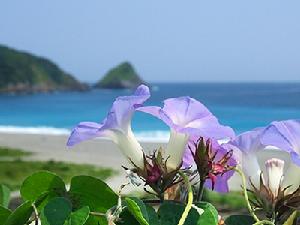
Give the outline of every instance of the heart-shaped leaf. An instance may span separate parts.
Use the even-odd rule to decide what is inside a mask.
[[[117,205],[118,197],[108,185],[104,182],[96,178],[89,176],[77,176],[72,178],[71,183],[70,189],[69,193],[68,193],[72,201],[74,208],[79,208],[83,207],[88,206],[91,211],[105,214],[109,209],[116,205]],[[86,224],[90,225],[107,224],[107,221],[105,217],[94,216],[90,216]]]
[[[62,179],[58,176],[52,173],[46,171],[42,171],[33,174],[30,176],[26,178],[21,187],[20,192],[23,199],[29,201],[33,202],[43,195],[43,194],[51,192],[54,198],[55,197],[62,195],[65,191],[66,193],[65,185]]]

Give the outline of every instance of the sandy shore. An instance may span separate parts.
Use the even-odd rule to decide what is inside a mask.
[[[78,163],[87,163],[100,166],[117,168],[127,163],[125,159],[118,149],[116,145],[109,140],[97,139],[83,142],[71,148],[66,146],[68,136],[62,135],[48,135],[26,134],[10,134],[0,133],[0,146],[15,147],[27,151],[35,153],[33,156],[34,159],[43,160],[49,160],[49,159],[73,162]],[[156,148],[158,146],[165,145],[162,143],[158,144],[150,143],[142,143],[143,147],[148,150]]]

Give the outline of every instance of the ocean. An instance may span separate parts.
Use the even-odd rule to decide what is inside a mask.
[[[300,83],[157,83],[152,85],[152,96],[145,104],[162,106],[162,101],[168,97],[190,96],[202,102],[219,120],[222,124],[231,126],[238,133],[243,132],[258,127],[264,126],[275,120],[295,119],[300,118]],[[93,90],[89,92],[67,92],[47,93],[28,95],[0,95],[0,132],[23,133],[58,134],[67,134],[78,123],[82,121],[88,121],[101,122],[110,108],[113,101],[117,96],[124,95],[130,95],[131,90]],[[168,127],[159,120],[143,113],[137,112],[134,116],[132,124],[134,131],[139,139],[156,140],[165,140],[168,136]]]

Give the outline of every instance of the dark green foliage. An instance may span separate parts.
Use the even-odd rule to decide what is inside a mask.
[[[54,198],[46,205],[42,211],[41,215],[41,221],[43,225],[64,225],[67,220],[68,222],[69,217],[71,216],[72,208],[71,202],[65,198],[59,197],[58,198]]]
[[[88,176],[77,176],[72,179],[70,190],[68,191],[65,184],[59,176],[45,171],[33,174],[24,181],[21,190],[21,197],[26,201],[13,212],[1,206],[0,207],[0,225],[14,225],[29,224],[29,221],[32,221],[36,219],[36,215],[39,215],[43,225],[89,225],[108,224],[104,214],[111,208],[117,204],[118,196],[102,181],[96,178]],[[91,215],[90,210],[97,213],[101,213],[104,215]]]
[[[169,201],[165,201],[159,205],[157,213],[153,207],[134,197],[126,197],[120,202],[119,196],[104,182],[96,178],[89,176],[76,176],[72,178],[69,191],[61,178],[55,174],[44,171],[36,173],[28,177],[23,183],[21,190],[21,196],[25,202],[13,212],[6,208],[0,205],[0,225],[12,225],[31,224],[39,217],[42,225],[109,225],[113,224],[122,225],[177,225],[186,207],[184,203]],[[207,202],[198,202],[193,205],[186,218],[184,225],[218,225],[218,213],[214,206]],[[225,222],[226,225],[250,225],[254,223],[253,217],[245,215],[234,215],[228,217]],[[295,212],[287,224],[292,224],[298,214]],[[2,188],[6,194],[7,195],[7,188]],[[4,201],[7,202],[7,196]]]
[[[38,91],[46,92],[56,90],[84,90],[88,87],[82,84],[69,74],[63,71],[55,64],[49,60],[44,58],[35,56],[31,54],[19,51],[0,45],[0,92],[40,92]]]
[[[106,183],[100,180],[90,176],[77,176],[71,179],[71,183],[70,190],[68,194],[72,200],[73,208],[77,209],[86,206],[88,206],[91,211],[96,212],[105,213],[112,207],[117,205],[118,196],[116,195]],[[98,223],[103,224],[107,223],[105,217],[90,217],[87,222],[87,225],[98,225]]]
[[[7,219],[11,213],[12,212],[8,209],[1,206],[0,207],[0,224],[4,224]]]
[[[200,225],[204,224],[211,225],[217,225],[218,221],[218,215],[217,211],[214,207],[214,206],[209,203],[203,202],[199,203],[197,203],[196,206],[204,210],[203,214],[200,216],[196,209],[192,209],[189,213],[187,218],[184,224],[187,225]],[[160,220],[161,225],[177,225],[184,211],[185,205],[168,201],[164,203],[163,203],[159,209],[158,213]]]
[[[154,209],[150,206],[143,203],[140,199],[132,197],[133,198],[125,198],[125,207],[120,216],[120,218],[117,224],[118,225],[128,225],[126,224],[135,225],[161,225],[160,220],[159,222],[158,216]]]
[[[255,221],[251,216],[245,215],[233,215],[229,216],[225,221],[225,224],[228,225],[251,225],[255,223]]]
[[[27,201],[20,206],[13,212],[10,214],[4,224],[5,225],[17,225],[26,224],[27,220],[28,221],[32,214],[34,210],[32,205],[30,201]]]
[[[134,88],[140,84],[144,82],[143,81],[136,72],[132,65],[128,62],[124,62],[109,71],[108,72],[95,86],[95,87],[100,88]]]

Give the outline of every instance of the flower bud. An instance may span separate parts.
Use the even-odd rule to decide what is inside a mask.
[[[277,197],[279,189],[280,188],[283,177],[284,171],[284,161],[276,158],[271,158],[273,159],[270,159],[265,162],[266,170],[266,177],[268,186],[275,197]]]

